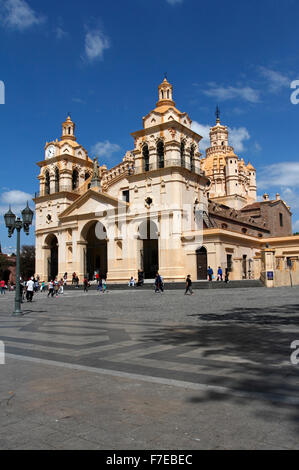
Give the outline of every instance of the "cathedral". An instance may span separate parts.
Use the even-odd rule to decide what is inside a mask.
[[[158,100],[155,108],[144,117],[142,129],[132,133],[134,149],[126,152],[119,164],[109,169],[95,158],[90,157],[84,147],[77,142],[74,123],[69,115],[63,124],[61,138],[45,144],[45,159],[38,163],[40,189],[34,200],[36,208],[36,272],[45,281],[68,274],[68,280],[74,271],[82,282],[84,275],[93,280],[97,272],[111,283],[127,283],[132,276],[136,279],[140,269],[146,279],[152,279],[158,271],[167,283],[183,281],[189,273],[193,280],[206,280],[208,265],[216,272],[219,267],[228,268],[231,280],[248,279],[263,279],[268,286],[284,285],[284,273],[287,262],[296,271],[299,248],[299,237],[292,236],[291,209],[278,195],[271,201],[266,193],[261,201],[257,201],[256,171],[252,164],[237,156],[229,142],[229,129],[220,122],[220,114],[217,106],[215,125],[210,128],[210,145],[203,156],[198,149],[202,136],[192,130],[192,122],[187,113],[178,110],[173,99],[173,88],[166,78],[158,87]]]

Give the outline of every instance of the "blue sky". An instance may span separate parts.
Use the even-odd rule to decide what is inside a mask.
[[[1,154],[0,187],[0,215],[5,212],[10,202],[17,212],[25,206],[26,202],[38,189],[38,168],[35,163],[43,159],[45,142],[61,137],[61,125],[69,111],[76,124],[77,140],[90,152],[97,150],[101,164],[105,163],[110,167],[118,163],[127,151],[134,147],[130,133],[142,128],[142,118],[154,107],[157,100],[157,87],[163,79],[165,71],[174,88],[174,97],[178,109],[187,112],[193,121],[194,129],[204,137],[202,148],[207,145],[208,129],[215,121],[215,108],[218,103],[221,110],[221,121],[231,129],[231,141],[237,154],[253,164],[258,170],[258,196],[267,191],[272,199],[277,191],[292,207],[294,229],[299,230],[299,204],[298,199],[299,155],[298,142],[299,120],[299,106],[291,103],[291,81],[299,80],[298,27],[299,3],[295,0],[253,0],[249,2],[225,1],[204,2],[200,0],[118,0],[110,1],[76,0],[0,0],[0,79],[5,85],[5,104],[0,105],[0,132]],[[15,248],[15,237],[9,240],[1,215],[0,239],[4,252]],[[29,237],[22,236],[22,243],[35,243],[32,229]]]

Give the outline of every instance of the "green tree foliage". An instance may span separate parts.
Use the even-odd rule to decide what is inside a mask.
[[[24,279],[28,279],[35,274],[35,247],[30,245],[23,245],[21,250],[20,261],[20,267],[21,275]]]

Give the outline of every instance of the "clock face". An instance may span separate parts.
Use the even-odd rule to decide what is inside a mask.
[[[46,151],[46,158],[51,158],[55,156],[56,150],[55,146],[54,145],[50,145],[50,147],[49,145]]]

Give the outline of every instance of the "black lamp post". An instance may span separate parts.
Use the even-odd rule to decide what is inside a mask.
[[[32,223],[34,212],[29,208],[28,201],[27,206],[22,212],[22,220],[13,213],[10,207],[8,212],[4,216],[5,224],[8,229],[8,235],[10,239],[15,229],[17,230],[17,242],[16,265],[16,285],[15,304],[15,308],[13,314],[15,316],[21,316],[22,314],[21,308],[20,275],[20,234],[22,227],[27,236],[29,233],[29,228]]]

